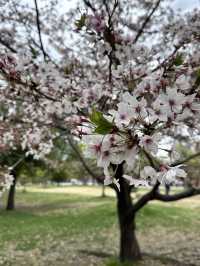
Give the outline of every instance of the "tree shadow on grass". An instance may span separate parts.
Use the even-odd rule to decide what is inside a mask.
[[[199,266],[196,264],[190,263],[192,264],[185,263],[183,262],[170,257],[165,257],[167,256],[153,254],[147,253],[143,253],[142,256],[142,261],[146,261],[147,264],[144,265],[149,265],[148,264],[149,259],[153,260],[156,262],[160,262],[163,264],[161,265],[182,266]],[[104,259],[113,259],[113,254],[105,252],[94,250],[85,250],[81,249],[80,251],[79,249],[79,253],[83,254],[87,256],[92,256]],[[133,264],[136,266],[137,265],[139,266],[140,264],[139,260],[137,264]],[[122,265],[120,264],[115,264],[118,265]],[[116,258],[116,262],[118,261]],[[141,264],[143,265],[145,264]]]
[[[174,266],[198,266],[197,264],[189,263],[191,264],[185,263],[184,262],[174,259],[174,258],[162,255],[153,254],[147,253],[143,253],[143,258],[147,258],[146,259],[150,258],[156,260],[158,260],[165,264],[170,263]]]
[[[110,253],[100,251],[94,250],[84,250],[82,249],[77,251],[80,253],[88,256],[93,256],[101,258],[110,258],[114,256]]]

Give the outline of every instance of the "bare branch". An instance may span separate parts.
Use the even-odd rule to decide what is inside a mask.
[[[184,46],[184,43],[182,43],[174,47],[174,49],[171,54],[164,59],[164,60],[151,70],[151,73],[155,72],[160,69],[163,68],[164,68],[166,72],[166,68],[169,69],[169,68],[173,62],[174,58],[174,57],[179,50]],[[145,73],[143,74],[142,75],[138,77],[133,80],[135,82],[147,76],[149,74]]]
[[[153,168],[156,170],[159,170],[159,167],[158,166],[151,155],[145,150],[143,150],[143,151],[151,166]]]
[[[88,7],[89,7],[95,14],[96,10],[90,2],[89,0],[83,0],[84,4]]]
[[[194,188],[190,188],[182,192],[171,195],[165,195],[158,192],[156,192],[153,199],[165,202],[168,202],[175,201],[190,197],[197,195],[200,195],[200,189]]]
[[[138,211],[148,203],[149,201],[157,199],[157,200],[164,201],[174,201],[185,198],[200,194],[200,189],[191,188],[187,190],[177,194],[171,195],[164,195],[159,193],[158,190],[160,184],[158,181],[154,187],[153,187],[151,191],[142,196],[133,206],[129,214],[131,218],[134,214],[134,213]],[[186,158],[186,159],[175,162],[169,166],[171,166],[171,167],[180,165],[199,156],[200,156],[200,152],[198,152]],[[144,153],[150,164],[154,169],[158,170],[158,168],[153,159],[144,149]]]
[[[72,137],[68,134],[67,133],[67,138],[68,142],[76,154],[82,164],[85,169],[90,175],[92,178],[97,179],[98,179],[98,177],[90,168],[85,161],[83,157],[79,151],[78,147],[76,145],[72,139]]]
[[[115,12],[115,11],[119,4],[118,0],[115,0],[112,12],[111,13],[109,19],[109,24],[111,20]]]
[[[47,99],[54,102],[59,102],[61,101],[48,95],[44,93],[37,88],[39,86],[35,83],[33,81],[30,87],[30,89],[31,89],[37,93],[37,94],[42,96]]]
[[[143,207],[147,204],[147,203],[155,198],[155,194],[156,194],[158,189],[160,185],[160,184],[158,181],[154,186],[149,192],[144,195],[135,203],[130,211],[130,217],[132,217],[136,214],[134,213],[138,211]]]
[[[53,63],[56,68],[59,69],[59,65],[53,60],[49,54],[45,51],[45,54],[49,61],[51,61],[51,63]],[[41,49],[41,47],[32,37],[31,40],[36,47],[40,49]]]
[[[170,165],[172,167],[180,165],[185,163],[199,156],[200,156],[200,152],[193,154],[182,160],[179,160],[175,162]]]
[[[38,84],[34,83],[36,82],[31,81],[31,83],[25,82],[19,78],[14,78],[10,77],[1,67],[0,71],[0,75],[1,73],[4,77],[6,81],[7,80],[9,82],[14,82],[19,85],[21,85],[25,88],[30,88],[30,90],[35,92],[39,95],[44,97],[45,98],[54,102],[58,102],[61,101],[48,95],[44,93],[38,89]]]
[[[10,44],[1,39],[0,40],[0,44],[7,48],[9,50],[13,53],[17,53],[17,52],[14,48],[10,46]]]
[[[46,53],[44,48],[41,34],[40,19],[39,8],[38,10],[37,0],[34,0],[35,5],[36,17],[36,23],[38,31],[39,38],[42,54],[43,52],[44,59],[46,59]]]
[[[129,213],[129,217],[132,218],[135,214],[138,211],[143,207],[150,201],[155,200],[163,201],[164,202],[168,202],[175,201],[190,197],[197,195],[200,195],[200,189],[194,188],[190,188],[182,192],[174,194],[174,195],[165,195],[158,192],[159,183],[157,183],[150,192],[147,193],[140,198],[133,206]]]
[[[108,0],[103,0],[103,3],[106,9],[106,11],[109,17],[110,17],[110,12],[109,7],[107,1]]]
[[[136,43],[143,33],[145,28],[146,27],[148,23],[151,19],[153,15],[158,8],[161,2],[161,0],[158,0],[151,12],[147,16],[138,32],[135,38],[134,43]]]

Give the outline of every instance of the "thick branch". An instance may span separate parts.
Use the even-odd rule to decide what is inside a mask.
[[[177,194],[171,195],[165,195],[161,194],[158,192],[158,188],[160,184],[158,181],[157,183],[150,192],[149,192],[141,197],[134,205],[131,211],[130,215],[132,215],[146,205],[149,201],[157,199],[157,200],[164,201],[174,201],[185,198],[200,194],[200,189],[191,188],[187,190]],[[186,162],[190,160],[196,158],[194,157],[200,156],[200,152],[195,154],[194,154],[181,161],[178,161],[170,165],[172,166],[176,166]],[[155,169],[157,169],[157,167],[152,157],[145,151],[144,150],[145,155],[149,161],[151,166]]]
[[[175,201],[190,197],[197,195],[200,195],[200,189],[194,188],[190,188],[182,192],[171,195],[162,194],[158,192],[159,183],[157,183],[151,191],[140,198],[134,205],[131,211],[130,216],[130,217],[134,216],[135,212],[139,211],[140,209],[146,205],[149,201],[153,200],[157,200],[165,202],[168,202]]]
[[[161,194],[158,192],[156,192],[154,198],[152,199],[159,200],[165,202],[177,201],[178,200],[190,197],[197,195],[200,195],[200,189],[194,188],[190,188],[182,192],[174,194],[175,195],[167,195]]]
[[[147,203],[155,198],[155,194],[156,194],[160,185],[160,184],[158,181],[154,186],[151,191],[150,191],[144,195],[134,204],[132,210],[131,208],[130,217],[131,217],[135,215],[135,212],[139,211],[142,207],[144,207]]]

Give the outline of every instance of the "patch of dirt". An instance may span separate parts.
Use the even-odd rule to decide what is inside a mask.
[[[159,228],[156,230],[152,230],[149,235],[148,232],[145,236],[143,233],[139,234],[139,239],[143,250],[149,253],[149,255],[163,258],[167,260],[170,259],[174,260],[181,265],[194,266],[200,266],[200,233],[190,232],[171,231],[166,229],[164,231],[163,228]],[[171,265],[176,265],[175,263]]]
[[[0,250],[0,265],[3,266],[55,266],[105,266],[108,261],[113,257],[117,257],[118,249],[118,235],[112,232],[117,232],[115,227],[104,231],[99,235],[93,232],[87,236],[76,237],[59,241],[54,239],[49,235],[47,238],[38,240],[38,248],[26,251],[19,250],[15,245],[8,246],[7,253],[3,254]],[[149,229],[149,232],[139,232],[138,237],[143,254],[144,252],[143,259],[134,266],[200,266],[200,234],[198,235],[194,233],[183,233],[175,231],[171,231],[161,228],[154,229]]]

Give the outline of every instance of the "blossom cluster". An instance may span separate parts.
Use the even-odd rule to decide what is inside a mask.
[[[0,115],[4,125],[0,135],[0,147],[13,147],[19,143],[27,155],[31,153],[36,158],[44,158],[53,148],[55,137],[62,137],[67,140],[66,135],[70,133],[85,143],[87,156],[96,158],[98,166],[104,168],[105,184],[113,182],[119,188],[118,180],[115,179],[115,165],[124,164],[125,173],[124,178],[132,185],[136,186],[149,177],[152,183],[158,182],[162,183],[174,182],[176,176],[185,178],[186,174],[184,170],[170,165],[169,153],[173,155],[175,146],[171,145],[167,155],[168,159],[162,162],[160,155],[163,149],[163,140],[169,136],[174,140],[179,133],[187,132],[188,136],[199,135],[200,131],[200,96],[198,88],[200,84],[199,43],[199,32],[200,18],[198,10],[192,12],[182,19],[169,21],[167,17],[169,12],[161,7],[158,14],[166,14],[161,28],[155,25],[162,20],[162,15],[156,16],[154,24],[150,18],[146,30],[142,28],[144,16],[138,16],[138,22],[128,22],[126,18],[126,12],[117,7],[118,0],[112,8],[112,3],[107,6],[106,10],[98,10],[98,1],[94,10],[85,12],[75,24],[79,35],[85,39],[76,46],[85,54],[74,52],[73,57],[69,54],[61,59],[59,63],[53,61],[50,55],[44,53],[45,60],[37,55],[37,50],[25,51],[14,54],[0,55],[0,76],[2,80],[0,86],[0,104],[3,108]],[[144,165],[140,162],[147,154],[157,165],[156,169]],[[63,48],[63,37],[59,35],[60,45]],[[155,39],[151,42],[151,36],[155,31]],[[138,175],[138,179],[131,178],[131,174]],[[27,47],[33,42],[29,40]],[[144,38],[139,40],[142,33]],[[49,28],[46,33],[51,32]]]
[[[2,195],[5,190],[6,190],[12,185],[13,181],[13,176],[4,170],[2,168],[0,171],[0,196]]]

